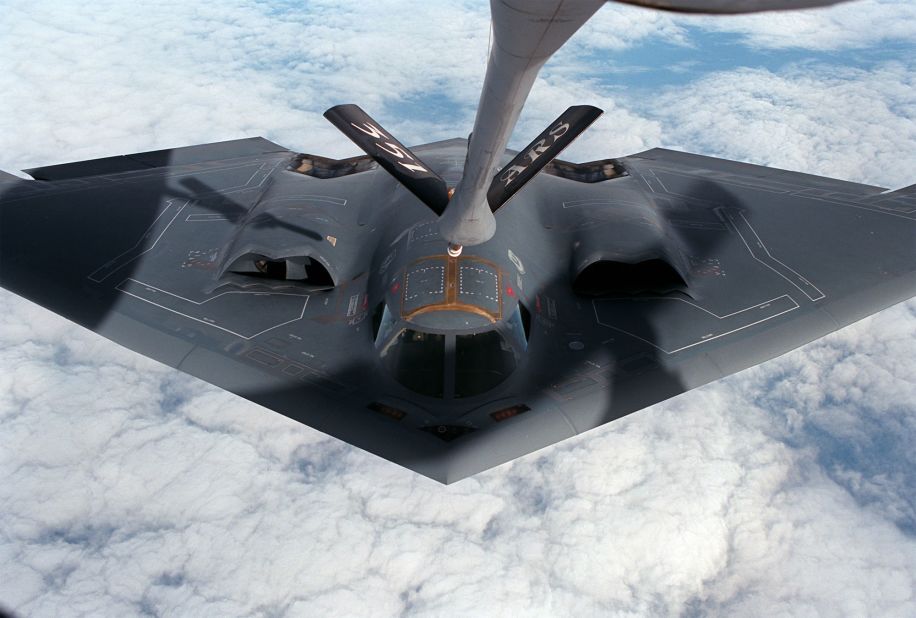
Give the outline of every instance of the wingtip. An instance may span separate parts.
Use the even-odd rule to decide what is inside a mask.
[[[29,175],[28,177],[28,173],[25,169],[21,173],[27,176],[21,176],[11,173],[0,170],[0,183],[8,183],[24,181],[33,180]]]

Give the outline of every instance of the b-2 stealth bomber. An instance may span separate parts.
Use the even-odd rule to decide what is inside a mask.
[[[916,294],[916,185],[898,191],[663,149],[576,164],[555,157],[602,113],[587,104],[567,109],[522,151],[505,148],[539,68],[604,2],[596,0],[492,0],[493,43],[474,130],[469,139],[454,139],[407,148],[356,105],[337,105],[325,115],[368,154],[342,161],[298,153],[260,137],[28,169],[33,181],[0,174],[0,285],[109,338],[115,342],[441,482],[458,480],[769,359]],[[638,4],[683,11],[729,12],[830,4],[826,1],[632,0]]]

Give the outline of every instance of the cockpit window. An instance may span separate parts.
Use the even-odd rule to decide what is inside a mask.
[[[445,335],[441,334],[426,333],[409,329],[403,329],[380,351],[382,361],[395,379],[406,388],[423,395],[440,398],[444,397],[444,379]]]
[[[419,394],[437,398],[465,398],[480,395],[495,388],[506,380],[516,368],[521,357],[527,349],[527,331],[524,307],[518,305],[511,316],[501,325],[488,331],[464,334],[450,333],[429,333],[405,327],[406,323],[397,321],[386,305],[379,305],[373,321],[377,321],[375,345],[383,365],[394,379],[405,387]]]
[[[511,346],[497,330],[480,333],[456,336],[455,347],[455,397],[470,397],[491,390],[508,378],[516,366],[516,356]]]
[[[508,333],[517,345],[523,350],[527,350],[527,346],[530,327],[530,316],[524,306],[519,304],[506,323]]]
[[[376,348],[380,347],[386,343],[394,330],[397,323],[386,305],[376,309],[376,313],[381,315],[378,317],[379,323],[376,329],[375,342]]]

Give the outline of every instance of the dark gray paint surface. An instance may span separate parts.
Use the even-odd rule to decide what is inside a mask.
[[[453,482],[785,352],[916,294],[916,194],[911,188],[888,194],[881,188],[659,149],[614,160],[618,176],[597,183],[573,181],[569,163],[552,164],[497,213],[497,236],[450,261],[433,213],[376,165],[350,165],[358,173],[322,178],[295,171],[303,156],[259,138],[31,170],[42,182],[0,178],[0,284],[121,344],[442,482]],[[393,319],[427,332],[472,333],[507,329],[520,301],[531,314],[527,351],[516,348],[520,364],[507,380],[482,395],[441,399],[416,394],[393,379],[373,342],[377,307],[386,304]],[[461,177],[468,143],[451,139],[413,149],[448,183]],[[601,259],[617,265],[601,297],[574,294],[573,278]],[[278,280],[244,267],[260,259],[286,263],[288,277],[304,267],[309,279]],[[635,264],[664,263],[679,285],[655,279],[659,273]],[[449,281],[456,282],[455,307],[422,312],[448,296]],[[623,278],[647,279],[645,285],[623,286]],[[333,283],[320,284],[312,274],[325,271]],[[450,352],[445,371],[455,372],[456,357]]]

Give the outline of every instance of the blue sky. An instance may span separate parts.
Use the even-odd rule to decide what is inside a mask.
[[[22,615],[618,615],[915,615],[916,574],[916,300],[898,305],[797,351],[446,488],[115,345],[6,292],[0,293],[0,606]],[[0,169],[11,171],[38,165],[256,135],[317,155],[352,156],[355,148],[320,116],[330,104],[358,102],[407,144],[465,135],[471,128],[487,51],[488,7],[482,2],[248,2],[157,1],[135,6],[111,0],[92,3],[0,0]],[[909,0],[866,0],[802,14],[731,18],[679,17],[609,4],[544,68],[513,140],[523,144],[568,105],[588,102],[607,112],[564,156],[577,161],[623,155],[658,145],[896,188],[916,181],[916,9]]]
[[[797,65],[815,66],[823,72],[849,67],[870,70],[881,64],[905,58],[914,51],[912,42],[896,40],[883,42],[880,46],[837,50],[813,50],[795,47],[762,49],[749,46],[746,37],[738,33],[721,33],[709,32],[697,26],[690,26],[685,34],[691,45],[652,40],[621,51],[611,61],[602,53],[594,53],[585,58],[592,76],[607,88],[616,88],[641,96],[649,96],[659,88],[683,86],[710,72],[729,71],[744,67],[752,67],[778,72]]]

